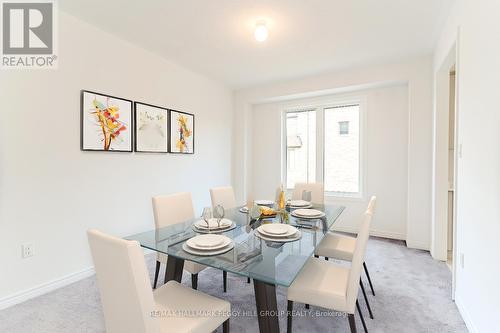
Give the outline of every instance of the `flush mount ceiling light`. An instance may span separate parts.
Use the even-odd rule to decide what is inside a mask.
[[[257,22],[255,26],[254,36],[256,40],[256,41],[261,42],[265,41],[268,37],[268,29],[266,25],[266,22],[262,20],[261,20]]]

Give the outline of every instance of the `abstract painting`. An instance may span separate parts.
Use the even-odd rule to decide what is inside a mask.
[[[156,106],[138,102],[135,102],[135,152],[159,152],[168,153],[168,109]]]
[[[192,114],[182,112],[173,110],[170,110],[170,153],[193,154],[194,152],[194,115]]]
[[[111,151],[132,152],[132,101],[120,98],[89,91],[81,90],[81,149],[93,151]]]

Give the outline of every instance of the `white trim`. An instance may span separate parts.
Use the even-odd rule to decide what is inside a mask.
[[[473,322],[469,313],[464,304],[458,295],[456,295],[455,302],[456,305],[464,321],[469,332],[474,333],[479,333],[479,331],[476,326]]]
[[[91,276],[95,274],[94,267],[89,267],[85,269],[78,272],[72,273],[67,275],[25,290],[21,291],[0,299],[0,310],[4,309],[23,302],[50,292],[68,285],[83,279]]]
[[[385,238],[399,240],[404,240],[406,239],[406,235],[402,233],[392,232],[388,231],[371,229],[370,232],[370,236]],[[331,229],[335,231],[342,232],[356,234],[358,233],[358,229],[354,227],[350,226],[336,226],[335,223]]]
[[[428,251],[430,251],[430,244],[426,242],[417,241],[409,239],[406,239],[406,244],[408,248],[418,249]]]
[[[457,235],[458,225],[457,221],[458,211],[458,190],[459,176],[458,172],[459,168],[458,154],[459,150],[459,121],[460,123],[459,114],[459,83],[460,61],[459,53],[460,47],[460,25],[457,29],[456,41],[455,42],[456,52],[455,75],[455,125],[454,150],[455,148],[454,157],[454,171],[453,180],[454,184],[453,203],[453,235],[452,246],[453,244],[452,253],[452,299],[455,300],[457,271],[458,247],[458,240]]]

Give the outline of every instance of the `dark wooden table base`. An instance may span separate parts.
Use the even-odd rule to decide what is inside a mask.
[[[270,284],[260,281],[253,279],[255,294],[257,312],[259,327],[259,331],[262,333],[274,333],[279,332],[279,325],[277,304],[276,293],[276,289],[274,284]]]
[[[276,292],[275,285],[256,280],[253,280],[254,285],[256,304],[259,327],[259,331],[262,333],[274,333],[279,332],[279,325]],[[180,283],[182,279],[184,261],[185,260],[171,256],[168,256],[168,258],[165,279],[165,283],[171,280],[174,280]]]

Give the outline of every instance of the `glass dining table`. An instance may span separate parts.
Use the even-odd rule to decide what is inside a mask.
[[[191,261],[245,277],[253,280],[258,320],[260,332],[279,332],[278,313],[276,295],[276,286],[289,287],[327,232],[338,219],[345,208],[345,206],[324,204],[326,205],[314,205],[314,209],[324,212],[325,216],[321,218],[304,220],[294,217],[288,207],[285,213],[269,218],[250,219],[249,214],[241,212],[238,208],[225,210],[225,217],[233,221],[237,227],[222,234],[232,239],[235,247],[225,253],[213,256],[201,256],[188,253],[182,249],[183,244],[189,239],[199,234],[192,225],[201,218],[197,218],[162,228],[148,231],[125,237],[125,239],[138,241],[142,247],[168,255],[166,277],[166,281],[173,280],[181,282],[184,263],[185,260]],[[256,228],[265,223],[287,223],[296,227],[301,233],[301,238],[295,241],[286,243],[264,240],[256,236]]]

